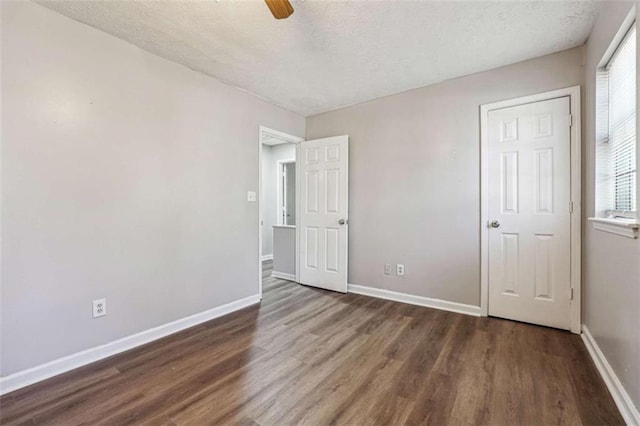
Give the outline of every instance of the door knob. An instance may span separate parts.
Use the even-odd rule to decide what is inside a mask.
[[[499,228],[500,226],[500,222],[496,220],[494,220],[490,222],[490,226],[493,228]]]
[[[348,223],[348,221],[344,219],[341,219],[337,222],[341,225],[344,225]]]

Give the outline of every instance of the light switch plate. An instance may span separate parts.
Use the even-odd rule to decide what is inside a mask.
[[[247,194],[247,201],[250,202],[256,202],[257,200],[257,195],[255,191],[248,191]]]

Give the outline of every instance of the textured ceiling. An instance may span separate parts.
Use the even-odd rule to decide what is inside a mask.
[[[141,48],[246,90],[277,105],[305,116],[384,96],[574,47],[585,42],[593,23],[596,6],[590,1],[381,1],[291,1],[296,11],[289,19],[277,21],[273,18],[263,1],[202,0],[198,1],[142,1],[138,0],[48,1],[38,0],[40,4],[127,41]]]

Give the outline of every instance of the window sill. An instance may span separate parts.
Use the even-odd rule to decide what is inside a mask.
[[[620,219],[598,218],[587,218],[592,224],[594,229],[634,239],[638,238],[638,231],[639,225],[637,219]]]

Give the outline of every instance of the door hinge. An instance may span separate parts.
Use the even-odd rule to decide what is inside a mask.
[[[569,127],[572,127],[573,123],[573,118],[572,114],[569,114],[568,119]]]
[[[570,290],[570,300],[573,300],[574,298],[574,290],[572,287]]]
[[[573,201],[570,201],[569,204],[569,213],[573,213],[574,208]]]

